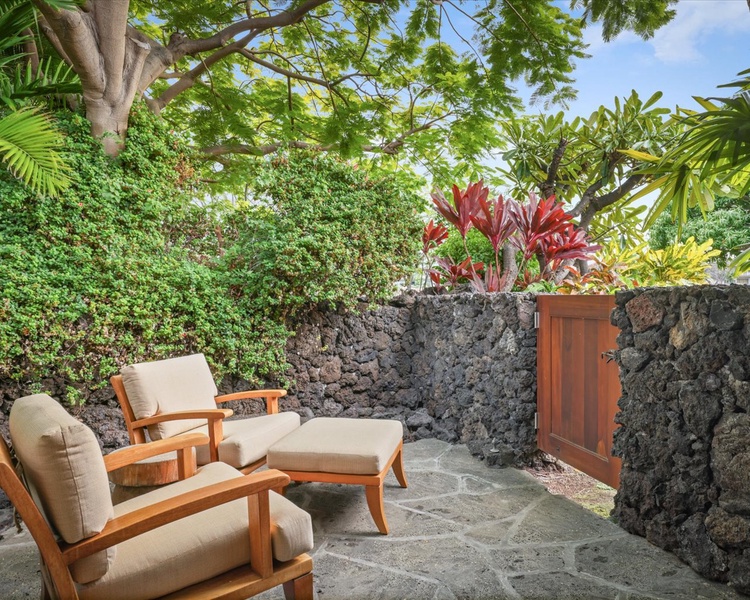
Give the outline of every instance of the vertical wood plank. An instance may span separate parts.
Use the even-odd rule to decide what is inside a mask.
[[[539,448],[602,481],[616,487],[619,482],[620,460],[611,456],[612,436],[615,428],[614,419],[620,394],[618,367],[614,362],[607,364],[601,353],[616,348],[616,337],[619,332],[609,321],[609,315],[614,305],[613,296],[538,296],[537,301],[540,317],[537,352],[539,432],[537,436]]]

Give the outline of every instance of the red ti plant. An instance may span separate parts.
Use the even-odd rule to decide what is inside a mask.
[[[527,261],[536,256],[540,266],[540,280],[556,281],[556,274],[564,265],[563,261],[587,258],[600,247],[589,243],[586,233],[573,224],[571,215],[564,210],[562,203],[557,203],[554,196],[540,200],[532,193],[527,204],[522,205],[511,199],[506,200],[500,195],[493,202],[488,201],[489,190],[481,181],[469,185],[463,193],[457,186],[453,185],[453,206],[448,202],[440,191],[431,195],[438,212],[457,228],[462,237],[467,259],[457,266],[452,261],[438,260],[439,268],[428,273],[438,289],[444,276],[453,286],[461,279],[469,279],[476,291],[510,291],[517,272],[514,264],[504,273],[501,265],[500,252],[503,247],[511,245],[524,253],[519,270],[522,274],[521,285],[532,282],[526,270]],[[476,227],[491,243],[495,254],[495,265],[487,265],[483,280],[476,271],[482,263],[473,263],[466,244],[466,234],[472,226]],[[426,228],[423,237],[424,251],[426,257],[433,239],[442,238],[443,232],[439,232],[431,221]],[[508,260],[515,259],[515,252],[509,251]]]
[[[428,224],[425,225],[422,237],[423,247],[422,251],[425,256],[429,254],[430,250],[439,246],[448,238],[448,230],[444,225],[440,224],[435,225],[434,221],[430,220]]]
[[[513,242],[524,254],[525,262],[535,255],[539,255],[541,249],[540,244],[543,240],[557,233],[563,232],[571,222],[572,217],[564,211],[561,203],[556,203],[555,197],[551,196],[545,200],[537,201],[536,194],[530,193],[528,204],[520,205],[515,203],[511,209],[513,214],[513,219],[517,226],[518,233]]]
[[[448,238],[448,230],[444,225],[440,224],[435,225],[434,221],[430,220],[428,224],[425,225],[422,236],[423,247],[422,250],[423,255],[422,266],[423,282],[425,282],[428,275],[433,282],[437,291],[440,292],[442,287],[438,276],[438,282],[429,270],[430,263],[429,256],[430,251],[439,246]]]
[[[466,235],[473,224],[471,217],[478,211],[480,200],[485,201],[489,195],[489,190],[481,180],[469,185],[463,192],[455,184],[452,186],[453,206],[448,202],[440,189],[430,195],[438,213],[457,228],[462,238],[466,256],[470,257],[466,241]],[[476,274],[473,264],[470,260],[469,263],[474,276]]]
[[[540,260],[540,270],[548,269],[552,272],[556,271],[564,260],[587,259],[602,246],[589,243],[586,232],[569,223],[565,229],[540,240],[539,245],[539,252],[547,264],[542,265]]]
[[[451,257],[443,258],[441,257],[436,260],[438,267],[429,271],[430,278],[433,282],[438,292],[442,291],[442,283],[445,282],[451,287],[455,287],[458,283],[478,277],[477,272],[482,270],[484,266],[482,262],[472,263],[470,256],[459,264],[455,264]]]
[[[467,233],[472,226],[471,215],[477,211],[479,198],[486,200],[489,194],[489,189],[483,185],[483,181],[479,181],[468,186],[466,190],[462,192],[455,184],[452,186],[453,200],[453,207],[448,201],[440,189],[431,194],[432,199],[437,211],[448,221],[456,227],[464,240]]]
[[[502,270],[500,264],[500,252],[503,246],[516,231],[517,227],[512,217],[511,205],[515,204],[511,199],[506,203],[502,195],[499,195],[491,205],[482,196],[478,200],[478,209],[476,213],[471,215],[471,220],[474,225],[490,242],[493,248],[495,256],[494,270],[491,265],[486,268],[484,284],[476,275],[473,279],[475,290],[492,292],[500,291],[505,283],[505,279],[501,275]]]

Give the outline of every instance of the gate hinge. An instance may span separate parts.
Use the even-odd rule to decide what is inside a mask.
[[[539,329],[540,325],[540,317],[539,312],[534,312],[534,327],[535,329]]]
[[[535,412],[534,417],[534,429],[537,430],[539,429],[539,413],[537,412]]]

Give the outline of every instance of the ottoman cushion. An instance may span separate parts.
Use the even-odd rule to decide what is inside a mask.
[[[333,418],[316,418],[307,422],[268,449],[267,467],[289,471],[321,472],[358,475],[376,475],[389,465],[389,460],[402,440],[403,428],[399,421],[389,420]]]

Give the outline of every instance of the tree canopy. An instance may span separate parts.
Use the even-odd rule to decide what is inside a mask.
[[[613,233],[618,237],[630,234],[638,210],[628,206],[633,193],[650,181],[640,170],[647,163],[637,157],[638,151],[660,156],[675,134],[675,125],[663,119],[670,111],[656,105],[661,97],[660,91],[643,101],[634,90],[627,98],[615,98],[611,109],[602,105],[586,119],[578,118],[567,120],[562,112],[555,114],[517,117],[503,121],[500,126],[502,140],[506,149],[502,156],[508,165],[499,172],[509,185],[513,196],[535,192],[546,198],[553,195],[570,206],[570,213],[579,219],[580,226],[600,237]],[[610,218],[602,217],[602,213],[609,213]],[[636,149],[634,155],[626,149]]]
[[[374,157],[392,155],[407,147],[411,158],[429,169],[439,169],[457,158],[470,165],[495,145],[493,123],[520,106],[515,87],[522,81],[534,89],[536,98],[562,102],[574,96],[572,76],[574,61],[585,55],[581,29],[592,22],[603,22],[606,36],[628,28],[645,37],[674,16],[669,6],[677,0],[625,0],[614,8],[596,0],[573,0],[571,13],[552,0],[304,0],[191,3],[173,0],[82,0],[78,9],[57,9],[46,0],[31,0],[40,13],[40,29],[50,46],[80,75],[87,119],[112,155],[118,152],[127,131],[130,106],[140,96],[176,128],[187,131],[206,155],[230,167],[231,156],[266,154],[288,145],[334,150],[345,156],[371,152]]]

